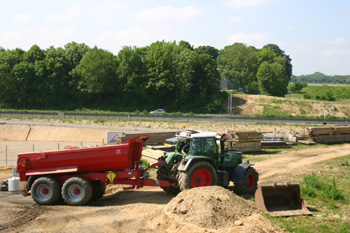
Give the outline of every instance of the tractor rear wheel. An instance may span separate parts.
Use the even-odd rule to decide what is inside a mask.
[[[91,184],[86,178],[80,177],[72,177],[65,181],[62,188],[62,196],[65,202],[69,205],[76,206],[85,204],[91,199],[93,191],[93,188]]]
[[[245,172],[243,183],[234,183],[236,193],[241,194],[254,194],[257,188],[258,177],[258,173],[256,171],[253,167],[249,167]]]
[[[199,161],[192,165],[187,171],[183,172],[180,173],[178,181],[179,183],[180,190],[182,191],[186,189],[189,189],[197,187],[217,185],[217,174],[215,169],[210,163],[203,161]]]
[[[32,198],[37,204],[44,205],[51,205],[55,203],[59,200],[60,196],[60,185],[58,181],[54,178],[49,176],[47,177],[41,177],[35,180],[31,188],[31,194]]]

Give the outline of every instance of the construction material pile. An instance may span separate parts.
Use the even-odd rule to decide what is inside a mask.
[[[321,143],[339,143],[350,142],[350,126],[330,126],[328,127],[308,127],[307,130],[308,135],[314,142]]]
[[[242,132],[237,132],[229,133],[229,135],[227,138],[226,144],[226,148],[230,150],[245,152],[249,152],[260,151],[261,149],[261,141],[263,140],[263,136],[261,132],[253,131],[244,131]]]
[[[261,147],[264,148],[270,149],[281,148],[288,148],[290,147],[287,143],[286,141],[261,141]]]
[[[174,137],[175,133],[174,131],[171,131],[167,132],[149,132],[131,133],[126,133],[122,138],[122,142],[124,142],[128,140],[137,136],[144,135],[142,136],[147,136],[151,137],[145,142],[145,145],[152,144],[158,144],[165,143],[166,139]]]

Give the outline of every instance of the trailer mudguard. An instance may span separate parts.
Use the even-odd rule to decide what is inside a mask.
[[[246,170],[254,164],[244,163],[242,163],[238,165],[235,169],[232,177],[232,181],[236,183],[242,183],[244,182],[244,178]]]
[[[191,166],[193,164],[198,161],[204,161],[208,162],[213,166],[216,171],[217,169],[217,167],[213,159],[209,157],[203,156],[193,156],[195,157],[190,157],[184,165],[182,161],[178,168],[179,171],[187,171]]]

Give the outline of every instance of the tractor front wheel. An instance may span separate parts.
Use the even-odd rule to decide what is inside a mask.
[[[169,194],[174,195],[178,194],[180,192],[180,188],[177,186],[171,186],[169,187],[161,187],[165,192]],[[157,180],[159,180],[170,181],[165,178],[164,174],[165,172],[167,176],[170,176],[170,173],[166,171],[166,169],[162,167],[161,166],[157,172]]]
[[[234,183],[236,193],[241,194],[254,194],[257,188],[258,177],[258,173],[256,171],[253,167],[249,167],[249,168],[245,170],[245,173],[243,183]]]
[[[217,174],[215,169],[210,163],[203,161],[199,161],[192,165],[189,169],[190,170],[180,173],[179,178],[178,180],[181,191],[197,187],[217,185]]]

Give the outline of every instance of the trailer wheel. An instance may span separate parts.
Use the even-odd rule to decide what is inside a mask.
[[[182,172],[180,173],[178,181],[179,181],[179,184],[181,191],[192,188],[204,186],[208,186],[217,185],[217,174],[215,169],[210,163],[203,161],[199,161],[194,164],[190,167],[188,171]]]
[[[254,194],[257,188],[258,177],[258,173],[256,171],[253,167],[249,167],[245,172],[244,179],[243,183],[234,183],[235,187],[235,192],[239,194]]]
[[[44,205],[51,205],[57,202],[61,196],[60,193],[60,186],[59,182],[54,178],[49,176],[47,177],[41,177],[35,180],[31,188],[31,194],[32,198],[37,204]]]
[[[105,183],[99,180],[93,180],[95,181],[91,181],[91,182],[93,189],[92,196],[90,200],[91,201],[96,201],[100,199],[104,195],[106,188],[106,187]]]
[[[93,189],[91,184],[86,178],[80,177],[73,177],[69,179],[63,184],[62,191],[62,196],[65,202],[69,205],[75,206],[82,205],[86,204],[91,198],[92,197]]]

